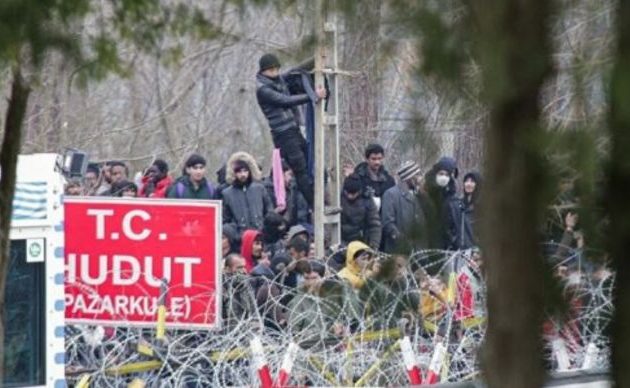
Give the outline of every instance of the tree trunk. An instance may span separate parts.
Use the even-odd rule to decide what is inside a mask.
[[[628,199],[630,195],[630,156],[628,152],[630,148],[630,27],[627,21],[630,16],[630,2],[621,0],[617,16],[617,26],[618,40],[617,53],[610,88],[610,102],[609,125],[611,148],[610,163],[608,167],[608,184],[605,199],[609,220],[609,250],[616,273],[616,278],[613,296],[615,311],[612,326],[612,374],[617,387],[630,387],[630,280],[630,203]]]
[[[17,158],[20,151],[22,126],[30,90],[23,79],[20,71],[17,67],[13,73],[11,95],[8,105],[5,121],[4,135],[0,153],[0,169],[1,173],[0,184],[0,386],[4,380],[4,314],[6,277],[9,266],[9,247],[10,241],[9,237],[11,221],[12,207],[16,181]]]
[[[477,0],[472,3],[471,12],[477,58],[483,70],[484,84],[484,96],[490,112],[486,137],[485,173],[489,189],[483,192],[482,245],[487,272],[488,318],[486,341],[482,350],[482,365],[488,386],[500,388],[541,387],[544,381],[543,350],[541,334],[543,318],[543,292],[544,264],[539,245],[538,227],[541,223],[545,200],[545,172],[542,161],[541,141],[545,135],[540,118],[539,93],[543,82],[550,70],[550,51],[548,41],[548,20],[550,8],[547,0],[534,0],[527,2],[516,0]]]

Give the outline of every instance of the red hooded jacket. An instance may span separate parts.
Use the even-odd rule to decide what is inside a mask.
[[[262,233],[257,230],[245,230],[242,235],[241,254],[245,259],[245,263],[247,272],[250,273],[256,264],[252,256],[254,240]]]

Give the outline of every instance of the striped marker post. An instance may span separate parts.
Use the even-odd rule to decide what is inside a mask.
[[[413,352],[410,340],[408,336],[404,336],[400,341],[400,345],[404,363],[409,377],[410,383],[413,385],[418,385],[422,384],[422,379],[420,370],[416,363],[415,356],[414,352]]]
[[[565,344],[563,340],[559,338],[557,338],[552,341],[552,349],[555,357],[557,361],[558,366],[557,371],[566,371],[570,369],[570,362],[568,352]]]
[[[591,341],[587,346],[585,355],[582,367],[583,370],[588,370],[593,368],[596,366],[596,362],[599,354],[599,348]]]
[[[297,344],[293,343],[290,343],[282,362],[277,381],[274,385],[275,388],[281,388],[286,386],[289,380],[291,373],[294,361],[297,354],[298,348]]]
[[[447,351],[446,347],[442,342],[438,342],[435,347],[434,353],[431,360],[428,373],[427,372],[426,384],[435,384],[439,382],[440,378],[440,373],[441,367]]]
[[[252,357],[253,365],[256,370],[260,380],[262,388],[272,388],[273,384],[269,366],[265,357],[263,348],[262,343],[259,337],[255,336],[250,343],[250,348],[252,353]]]

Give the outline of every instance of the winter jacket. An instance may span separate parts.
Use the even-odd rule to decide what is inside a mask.
[[[226,181],[230,186],[223,190],[222,194],[223,202],[223,223],[235,225],[240,234],[247,229],[251,229],[262,230],[265,215],[273,210],[273,206],[265,188],[260,182],[260,172],[254,159],[248,154],[243,152],[239,152],[232,155],[228,162]],[[236,183],[234,173],[231,167],[232,163],[237,160],[244,161],[249,166],[250,176],[250,180],[245,185],[241,186]]]
[[[272,212],[267,215],[263,224],[262,236],[265,250],[269,252],[271,259],[278,253],[285,251],[285,237],[287,232],[286,221],[278,214]]]
[[[353,289],[360,289],[365,283],[365,275],[355,260],[356,253],[361,250],[372,250],[365,243],[358,241],[353,241],[348,246],[346,252],[346,258],[345,267],[338,273],[338,277],[349,282]]]
[[[462,198],[451,202],[450,211],[455,222],[455,240],[450,248],[453,249],[469,249],[478,246],[478,240],[474,230],[475,222],[475,204],[464,202],[466,201]]]
[[[395,279],[390,281],[380,280],[373,278],[368,278],[359,292],[359,299],[363,303],[365,322],[367,327],[374,330],[397,327],[404,312],[408,312],[419,317],[421,303],[419,291],[411,289],[405,279]]]
[[[207,200],[215,198],[215,193],[214,186],[204,178],[202,179],[197,188],[195,188],[188,175],[184,175],[180,177],[168,188],[166,198],[194,199]],[[178,189],[178,184],[182,188]]]
[[[373,196],[381,198],[385,192],[396,184],[394,179],[383,166],[381,166],[374,180],[372,176],[371,176],[367,162],[362,162],[355,167],[354,173],[359,176],[362,184],[362,192],[365,197],[369,197]]]
[[[223,278],[223,306],[222,311],[225,325],[228,329],[236,326],[244,319],[251,317],[256,312],[256,304],[254,292],[250,284],[249,278],[245,275],[237,274],[225,274]]]
[[[398,184],[386,191],[383,197],[382,204],[382,220],[384,244],[385,252],[406,251],[413,248],[418,249],[426,248],[427,232],[427,224],[422,201],[426,201],[425,197],[408,189],[403,181]]]
[[[332,330],[335,315],[331,316],[322,311],[324,304],[319,296],[309,293],[301,286],[296,292],[296,294],[287,306],[288,316],[288,328],[293,337],[301,344],[306,347],[316,346],[321,344],[328,340],[333,339]]]
[[[301,346],[308,348],[322,346],[327,342],[339,340],[335,337],[333,328],[336,323],[347,325],[360,319],[360,307],[358,299],[352,290],[341,282],[327,278],[316,293],[309,292],[303,287],[298,288],[294,297],[288,305],[288,317],[289,329],[292,335]]]
[[[299,130],[300,120],[300,116],[298,106],[312,101],[306,93],[294,95],[291,94],[283,74],[276,79],[272,79],[260,73],[256,74],[257,87],[256,95],[258,103],[270,126],[272,133],[280,133],[289,130]]]
[[[230,253],[239,253],[241,248],[241,236],[233,225],[223,225],[222,230],[222,235],[228,239],[230,246]]]
[[[254,267],[249,278],[249,283],[255,294],[258,312],[263,319],[265,327],[279,329],[280,327],[279,322],[286,320],[286,314],[284,310],[284,306],[279,303],[281,296],[282,288],[274,283],[275,273],[268,267],[260,264]]]
[[[456,195],[457,189],[455,180],[458,175],[458,171],[455,160],[449,157],[442,157],[431,169],[425,176],[425,189],[427,193],[427,201],[423,204],[428,223],[432,226],[428,237],[428,248],[437,249],[448,249],[453,250],[458,248],[457,243],[457,233],[459,221],[459,201]],[[445,170],[451,175],[451,179],[446,187],[439,187],[436,182],[436,173],[441,170]]]
[[[465,195],[452,203],[451,211],[456,222],[455,234],[456,238],[454,248],[459,249],[469,249],[479,245],[476,229],[478,222],[478,210],[477,210],[481,188],[481,175],[477,172],[469,172],[464,177],[464,182],[471,176],[476,183],[475,191],[470,195]],[[454,205],[455,209],[452,208]]]
[[[257,264],[256,259],[252,256],[253,252],[253,244],[256,239],[261,233],[257,230],[245,230],[242,236],[241,255],[245,260],[246,270],[249,274]]]
[[[367,244],[373,249],[378,250],[380,244],[382,231],[379,213],[374,201],[370,198],[365,198],[360,196],[353,201],[348,200],[345,194],[341,194],[341,205],[342,209],[341,218],[341,233],[342,241],[347,244],[352,241],[358,240]]]
[[[272,210],[272,205],[263,186],[257,182],[252,182],[244,187],[231,186],[224,190],[222,194],[223,198],[223,224],[234,224],[239,232],[249,229],[261,230],[263,226],[263,220],[265,215]]]
[[[142,179],[142,185],[139,191],[138,195],[139,197],[160,198],[165,198],[167,194],[168,188],[173,184],[173,180],[169,175],[163,178],[153,185],[150,181],[150,177],[145,175]],[[149,188],[153,186],[151,191]]]

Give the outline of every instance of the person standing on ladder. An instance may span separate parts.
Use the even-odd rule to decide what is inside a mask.
[[[309,103],[317,103],[327,95],[324,87],[320,85],[314,91],[314,97],[306,93],[292,95],[285,79],[285,75],[280,73],[281,64],[276,56],[272,54],[264,54],[259,61],[259,70],[256,76],[257,86],[256,94],[258,103],[269,124],[274,144],[280,151],[281,156],[289,165],[293,171],[298,188],[308,203],[310,208],[313,209],[314,199],[313,185],[309,177],[307,159],[307,142],[300,130],[300,113],[298,106]]]

